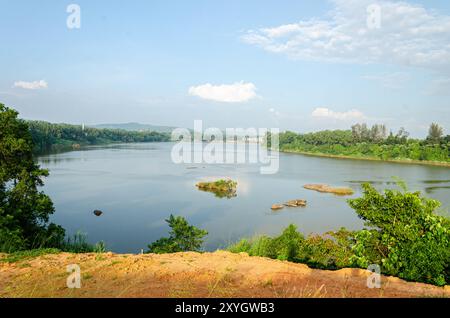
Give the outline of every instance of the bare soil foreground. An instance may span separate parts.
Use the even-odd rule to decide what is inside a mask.
[[[369,289],[366,284],[369,272],[358,269],[345,269],[337,271],[328,271],[311,269],[304,265],[256,257],[250,257],[246,254],[235,254],[219,251],[214,253],[185,253],[158,255],[151,254],[143,255],[122,255],[109,253],[101,254],[50,254],[13,263],[0,262],[0,297],[187,297],[351,297],[450,297],[450,286],[441,288],[424,284],[406,282],[397,278],[382,277],[382,289]],[[68,274],[66,266],[72,264],[78,264],[81,269],[81,289],[68,289],[66,283]]]

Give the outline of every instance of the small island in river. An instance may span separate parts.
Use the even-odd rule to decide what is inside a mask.
[[[322,184],[308,184],[304,186],[304,188],[309,190],[313,190],[324,193],[332,193],[336,195],[340,195],[343,196],[348,195],[352,195],[354,194],[354,190],[350,188],[346,187],[332,187],[328,185]]]
[[[196,184],[199,190],[213,193],[217,196],[215,197],[224,198],[224,197],[229,198],[235,197],[237,196],[236,191],[237,186],[237,182],[236,182],[232,180],[227,180],[221,179],[216,181],[210,182],[200,182]]]

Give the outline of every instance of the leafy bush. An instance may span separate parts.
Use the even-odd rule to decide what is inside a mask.
[[[168,238],[162,238],[148,245],[149,250],[146,253],[155,253],[159,254],[166,253],[172,253],[188,251],[199,251],[203,242],[203,237],[207,235],[207,231],[198,228],[189,224],[186,219],[180,216],[175,217],[172,214],[166,221],[171,229]]]
[[[433,213],[441,205],[438,201],[422,197],[420,193],[395,190],[386,190],[381,194],[369,184],[363,184],[364,197],[349,200],[350,205],[372,230],[362,230],[356,236],[356,243],[353,248],[355,254],[353,260],[357,266],[365,267],[369,264],[380,264],[384,273],[396,276],[408,280],[444,285],[450,281],[449,271],[450,267],[450,221]]]
[[[322,235],[312,235],[307,238],[300,247],[299,262],[307,264],[311,267],[325,269],[338,269],[351,266],[352,264],[350,260],[353,255],[352,246],[354,243],[354,233],[343,228],[336,232],[329,232]]]
[[[440,204],[437,200],[423,198],[419,192],[412,193],[407,191],[405,183],[399,182],[400,187],[404,190],[386,190],[381,194],[369,184],[363,185],[364,194],[361,198],[349,200],[349,204],[366,223],[367,229],[353,232],[343,229],[336,232],[329,232],[324,235],[312,235],[305,239],[296,229],[295,225],[290,225],[280,236],[273,238],[265,236],[250,239],[243,239],[227,249],[234,253],[245,252],[252,256],[259,256],[308,264],[311,268],[336,269],[347,267],[355,267],[366,268],[372,264],[380,265],[383,273],[399,277],[406,280],[429,283],[441,286],[450,282],[450,221],[444,217],[433,214]]]
[[[316,268],[331,269],[335,269],[349,266],[352,253],[351,249],[352,239],[352,233],[343,229],[337,232],[329,232],[325,236],[313,235],[305,239],[303,235],[297,231],[296,225],[291,224],[284,230],[280,236],[273,238],[265,236],[258,237],[251,240],[243,239],[229,247],[228,250],[235,253],[245,252],[252,256],[257,256],[308,264],[310,266]]]

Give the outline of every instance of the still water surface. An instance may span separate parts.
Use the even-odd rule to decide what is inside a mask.
[[[398,176],[407,182],[410,190],[418,190],[430,197],[440,200],[443,204],[440,213],[448,215],[450,204],[450,169],[441,167],[323,158],[291,154],[280,154],[280,169],[276,175],[260,175],[259,165],[251,164],[233,165],[173,164],[170,154],[173,143],[142,143],[92,147],[85,150],[46,155],[39,158],[41,166],[50,170],[50,176],[46,180],[45,190],[54,201],[56,212],[52,217],[52,222],[63,225],[69,235],[81,231],[88,234],[89,241],[93,243],[103,240],[111,251],[122,253],[137,253],[151,242],[167,234],[168,228],[164,220],[171,214],[184,216],[191,223],[210,232],[204,246],[208,250],[224,247],[240,238],[261,234],[275,235],[292,222],[304,233],[320,233],[345,227],[354,230],[362,228],[363,224],[346,202],[346,198],[303,189],[303,185],[310,183],[324,183],[336,186],[348,186],[356,191],[354,198],[361,194],[360,181],[370,181],[378,188],[392,187],[392,176]],[[237,197],[220,199],[210,193],[198,191],[195,186],[198,181],[222,177],[229,177],[238,182]],[[270,211],[272,204],[285,202],[294,199],[305,199],[309,202],[307,208],[287,208],[277,212]],[[98,218],[92,214],[94,209],[100,209],[105,213]]]

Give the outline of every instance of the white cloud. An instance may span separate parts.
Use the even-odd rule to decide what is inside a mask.
[[[274,27],[248,31],[242,38],[247,43],[255,45],[270,52],[282,54],[294,59],[331,62],[354,63],[386,63],[427,68],[442,71],[450,72],[450,16],[440,14],[433,10],[429,10],[419,5],[403,2],[367,0],[331,0],[335,7],[324,19],[316,18],[292,24],[287,24]],[[381,10],[381,21],[380,28],[368,28],[368,7],[374,3],[378,5]]]
[[[30,90],[34,90],[48,88],[48,83],[44,80],[40,80],[38,81],[29,82],[23,81],[18,81],[14,83],[13,87],[17,88],[21,88]]]
[[[199,97],[203,99],[229,103],[235,103],[246,102],[257,97],[256,90],[256,86],[252,83],[246,83],[241,81],[233,84],[227,85],[226,84],[220,85],[213,85],[208,83],[203,85],[195,86],[189,88],[189,95]]]
[[[367,115],[366,117],[361,111],[355,109],[345,112],[336,112],[327,108],[317,108],[311,113],[312,117],[317,118],[325,118],[337,120],[363,120],[367,119]]]
[[[276,117],[280,117],[281,115],[281,113],[274,108],[270,108],[269,111],[269,112],[275,116]]]

